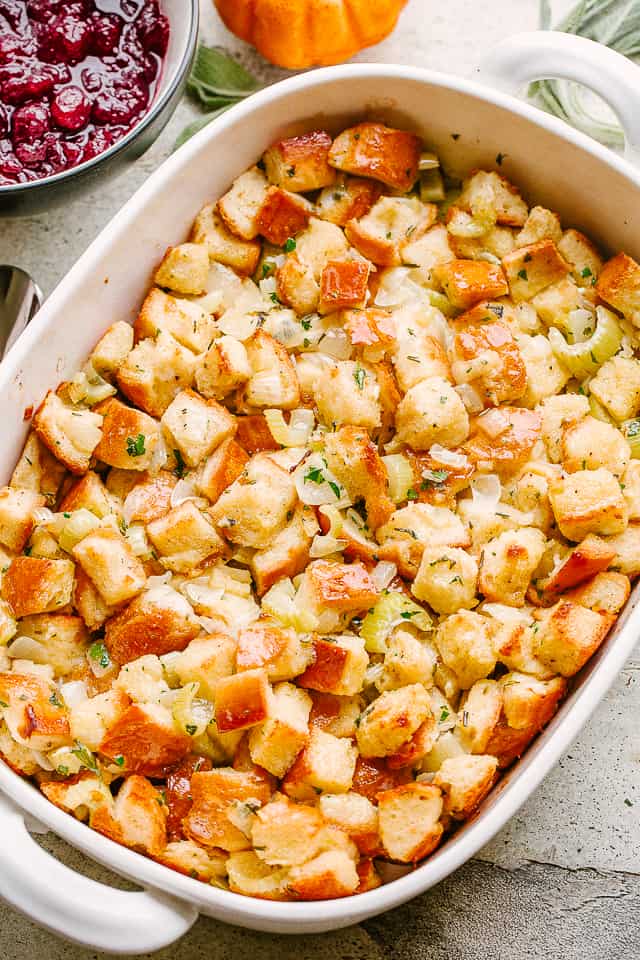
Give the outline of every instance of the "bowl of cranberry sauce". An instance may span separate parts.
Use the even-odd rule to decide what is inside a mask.
[[[132,159],[148,148],[171,115],[186,81],[195,49],[198,14],[198,0],[0,0],[0,212],[11,212],[19,199],[18,212],[23,212],[27,195],[40,194],[36,207],[67,195],[69,180],[91,179],[113,159]]]

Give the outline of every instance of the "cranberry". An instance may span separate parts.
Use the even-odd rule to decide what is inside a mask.
[[[40,33],[40,56],[47,61],[53,62],[76,63],[83,59],[88,52],[91,41],[91,30],[89,24],[70,12],[66,11],[53,19],[51,23],[42,27]]]
[[[42,139],[31,142],[21,142],[16,144],[14,149],[16,157],[25,166],[33,166],[41,163],[46,159],[47,147],[45,141]]]
[[[129,20],[133,20],[140,10],[144,3],[144,0],[121,0],[121,10],[124,17]]]
[[[55,15],[63,8],[65,0],[27,0],[27,8],[29,16],[33,19],[43,22],[50,20]]]
[[[5,103],[17,104],[29,99],[38,99],[52,91],[56,84],[66,82],[71,78],[67,67],[42,64],[34,60],[29,60],[11,64],[0,68],[0,95]]]
[[[13,152],[9,141],[3,141],[0,145],[0,177],[13,182],[19,179],[23,169],[22,165]],[[8,148],[3,146],[9,142]]]
[[[117,16],[107,14],[103,15],[95,13],[92,18],[91,23],[92,36],[91,51],[98,56],[106,56],[112,53],[117,49],[121,34],[122,22]]]
[[[141,42],[147,52],[152,52],[162,56],[166,53],[170,31],[169,22],[166,16],[161,14],[157,0],[151,0],[142,9],[136,22],[137,32]]]
[[[77,132],[87,125],[91,112],[91,102],[82,89],[76,86],[72,85],[63,88],[55,96],[51,104],[51,114],[56,124],[66,130]]]
[[[82,157],[83,162],[91,159],[107,150],[124,132],[120,133],[108,128],[100,127],[93,131],[89,140],[83,148]]]
[[[41,138],[48,132],[50,125],[50,113],[48,105],[44,103],[30,103],[20,107],[14,112],[12,120],[12,135],[14,143],[36,140]]]
[[[92,115],[95,122],[99,124],[129,124],[143,110],[147,107],[149,98],[149,90],[140,82],[130,82],[117,77],[105,76],[101,91],[97,94],[93,107]]]
[[[7,136],[9,129],[9,117],[7,108],[0,102],[0,139],[4,138]]]

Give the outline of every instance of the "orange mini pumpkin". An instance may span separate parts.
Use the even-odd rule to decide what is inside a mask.
[[[239,37],[255,46],[262,55],[278,66],[294,69],[333,64],[346,60],[363,48],[380,42],[394,29],[399,15],[407,0],[215,0],[216,6],[226,26]]]

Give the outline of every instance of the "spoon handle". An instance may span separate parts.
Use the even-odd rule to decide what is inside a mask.
[[[0,360],[4,357],[31,320],[41,305],[43,298],[40,288],[26,272],[19,268],[6,265],[0,265]]]

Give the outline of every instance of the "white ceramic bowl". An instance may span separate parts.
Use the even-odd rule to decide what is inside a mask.
[[[506,155],[501,169],[525,190],[526,196],[559,211],[566,223],[579,227],[610,251],[622,249],[640,258],[640,177],[635,167],[566,125],[505,94],[478,83],[403,66],[349,65],[304,74],[269,88],[230,111],[172,156],[125,206],[57,288],[0,368],[0,406],[3,416],[1,461],[7,474],[19,453],[28,427],[22,414],[40,401],[45,391],[76,370],[106,327],[116,319],[132,320],[166,244],[181,242],[200,206],[223,193],[234,177],[251,164],[272,140],[322,124],[336,130],[350,121],[370,115],[419,131],[450,171],[463,173],[473,166],[494,167],[498,153]],[[628,657],[640,630],[637,587],[614,632],[576,681],[573,691],[551,724],[489,796],[478,813],[419,868],[372,892],[342,900],[313,903],[275,903],[246,898],[202,884],[169,870],[106,839],[51,805],[37,789],[0,763],[0,825],[5,839],[0,848],[0,896],[47,928],[94,949],[129,955],[152,951],[179,938],[201,913],[250,928],[281,933],[320,932],[347,926],[405,902],[440,881],[480,849],[526,800],[582,727]],[[546,75],[581,78],[609,98],[626,125],[630,158],[640,144],[640,72],[626,60],[588,41],[557,34],[529,34],[507,41],[493,55],[484,73],[504,88]],[[144,892],[116,892],[74,873],[43,852],[26,831],[23,816],[27,812],[94,859],[140,884]]]

